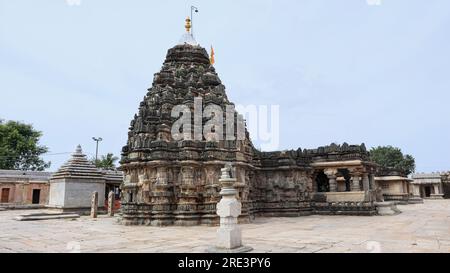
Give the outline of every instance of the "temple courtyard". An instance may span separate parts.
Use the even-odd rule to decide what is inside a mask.
[[[392,216],[321,216],[317,215],[291,218],[257,218],[250,224],[241,225],[243,232],[243,243],[254,248],[253,252],[426,252],[450,252],[450,200],[425,200],[424,204],[406,205],[398,206],[403,213]],[[210,246],[214,244],[217,227],[196,226],[192,227],[177,227],[125,226],[117,223],[117,218],[101,215],[96,219],[85,216],[70,220],[66,219],[31,221],[18,221],[13,218],[21,214],[47,212],[43,210],[8,210],[0,212],[0,252],[203,252]]]

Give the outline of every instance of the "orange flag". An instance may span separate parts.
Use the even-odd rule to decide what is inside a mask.
[[[214,55],[215,55],[213,47],[211,46],[210,60],[210,64],[212,65],[216,62],[215,61]]]

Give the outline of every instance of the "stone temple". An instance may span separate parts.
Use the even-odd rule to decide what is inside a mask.
[[[301,149],[273,152],[261,152],[254,147],[247,130],[244,137],[237,140],[217,140],[209,137],[174,139],[171,129],[176,119],[170,114],[175,105],[187,105],[192,112],[196,98],[202,97],[201,106],[204,110],[209,104],[219,106],[225,114],[225,105],[233,105],[227,98],[224,86],[210,61],[207,51],[196,43],[189,30],[189,21],[187,20],[186,32],[179,44],[168,50],[166,58],[160,71],[154,75],[153,84],[140,104],[138,113],[131,122],[127,143],[122,150],[121,169],[124,173],[124,181],[122,185],[122,204],[121,223],[128,225],[217,225],[219,220],[215,207],[220,198],[219,171],[227,162],[233,165],[238,197],[242,204],[241,222],[251,221],[255,216],[297,216],[317,214],[375,215],[379,194],[374,177],[377,167],[369,158],[365,145],[333,144],[315,149]],[[233,118],[238,125],[238,114],[234,112]]]

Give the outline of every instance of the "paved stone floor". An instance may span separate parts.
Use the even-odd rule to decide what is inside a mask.
[[[399,206],[403,213],[393,216],[309,216],[293,218],[258,218],[250,224],[242,225],[244,244],[253,247],[255,252],[450,252],[450,200],[426,200],[424,204]],[[25,211],[0,211],[0,252],[202,252],[214,243],[216,227],[171,227],[123,226],[117,223],[115,218],[104,216],[94,219],[87,217],[71,220],[17,221],[12,219],[19,214],[39,211]]]

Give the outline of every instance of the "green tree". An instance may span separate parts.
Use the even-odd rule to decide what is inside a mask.
[[[95,164],[97,168],[100,168],[108,170],[115,170],[116,168],[115,162],[118,160],[118,157],[115,157],[112,153],[108,153],[106,156],[104,155],[99,159],[92,158],[91,161],[91,162]]]
[[[6,121],[0,120],[0,169],[17,170],[24,170],[41,171],[50,167],[50,162],[45,162],[40,156],[48,152],[48,148],[39,144],[40,137],[42,136],[42,132],[35,130],[32,125],[22,123],[15,121]]]
[[[381,166],[385,168],[395,168],[404,171],[407,175],[415,171],[415,160],[413,156],[409,155],[404,155],[400,148],[389,146],[378,146],[370,150],[370,156],[373,161]]]

